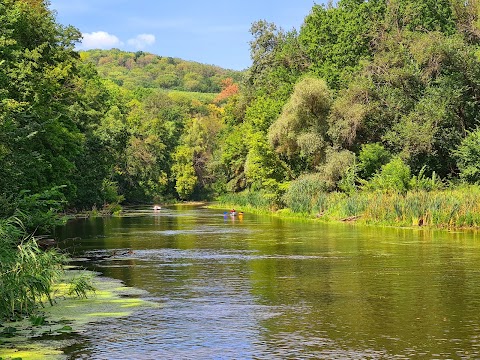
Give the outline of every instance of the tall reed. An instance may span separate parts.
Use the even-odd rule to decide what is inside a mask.
[[[361,191],[344,198],[340,197],[334,193],[328,194],[328,206],[323,212],[330,218],[338,220],[350,215],[361,215],[361,221],[371,224],[407,226],[422,226],[426,225],[436,227],[470,227],[480,227],[480,187],[475,185],[438,191],[411,191],[403,194],[396,192],[379,192]]]
[[[404,193],[392,191],[377,191],[365,190],[354,192],[348,195],[340,192],[326,192],[322,183],[312,178],[307,178],[296,182],[289,188],[284,197],[287,207],[292,213],[307,217],[319,217],[329,220],[341,220],[354,218],[361,222],[369,224],[401,226],[427,226],[445,228],[475,228],[480,227],[480,185],[471,185],[459,186],[442,190],[414,190]],[[247,205],[258,208],[266,209],[268,205],[260,193],[250,193],[230,195],[228,204]]]
[[[51,295],[53,282],[61,274],[62,266],[67,259],[55,250],[42,251],[39,246],[35,237],[26,233],[21,222],[15,217],[0,221],[0,319],[14,319],[31,314],[37,307],[46,301],[53,302]]]
[[[224,204],[224,205],[240,207],[244,210],[252,208],[269,211],[273,207],[274,203],[272,199],[265,192],[261,191],[245,191],[240,193],[226,193],[218,197],[217,200],[220,204]]]

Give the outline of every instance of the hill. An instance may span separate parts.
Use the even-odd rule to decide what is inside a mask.
[[[224,69],[217,66],[188,61],[177,58],[160,56],[140,51],[134,53],[113,49],[111,50],[92,50],[79,52],[82,60],[93,63],[101,77],[110,79],[119,85],[131,90],[139,87],[148,88],[157,88],[192,92],[217,93],[221,91],[221,81],[229,77],[239,82],[242,72]]]

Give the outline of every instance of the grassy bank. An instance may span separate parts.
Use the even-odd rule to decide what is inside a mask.
[[[407,193],[358,191],[348,195],[344,193],[334,192],[299,193],[287,200],[287,206],[274,212],[281,216],[320,219],[324,221],[355,221],[366,224],[390,226],[427,226],[437,228],[478,228],[480,224],[480,186],[474,185],[468,185],[444,190],[432,191],[411,191]],[[219,206],[230,207],[234,206],[245,211],[252,211],[266,213],[271,212],[278,204],[271,201],[268,195],[260,193],[246,192],[237,194],[228,194],[218,198]]]

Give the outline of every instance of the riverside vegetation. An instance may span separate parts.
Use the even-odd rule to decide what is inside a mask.
[[[478,204],[480,173],[480,6],[478,1],[442,0],[341,0],[334,4],[313,6],[299,30],[284,30],[261,19],[251,26],[251,67],[241,72],[141,52],[129,53],[120,50],[76,52],[74,46],[82,37],[75,27],[58,24],[46,0],[4,0],[0,5],[0,146],[1,287],[6,303],[1,305],[2,318],[25,315],[47,297],[64,257],[53,250],[46,252],[38,248],[37,234],[47,234],[62,212],[98,209],[114,213],[122,203],[213,199],[287,214],[336,220],[360,220],[367,223],[397,225],[425,225],[443,227],[476,227],[480,224]]]

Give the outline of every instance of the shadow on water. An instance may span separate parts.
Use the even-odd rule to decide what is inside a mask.
[[[59,230],[62,243],[83,266],[147,291],[145,298],[161,304],[160,308],[139,310],[129,317],[108,320],[91,328],[82,343],[65,350],[71,359],[119,359],[278,358],[381,359],[394,357],[398,359],[419,358],[474,358],[479,356],[480,304],[480,241],[478,234],[361,227],[353,225],[297,222],[246,214],[242,220],[223,217],[223,212],[196,207],[166,208],[155,212],[148,208],[133,209],[121,217],[76,220]]]

